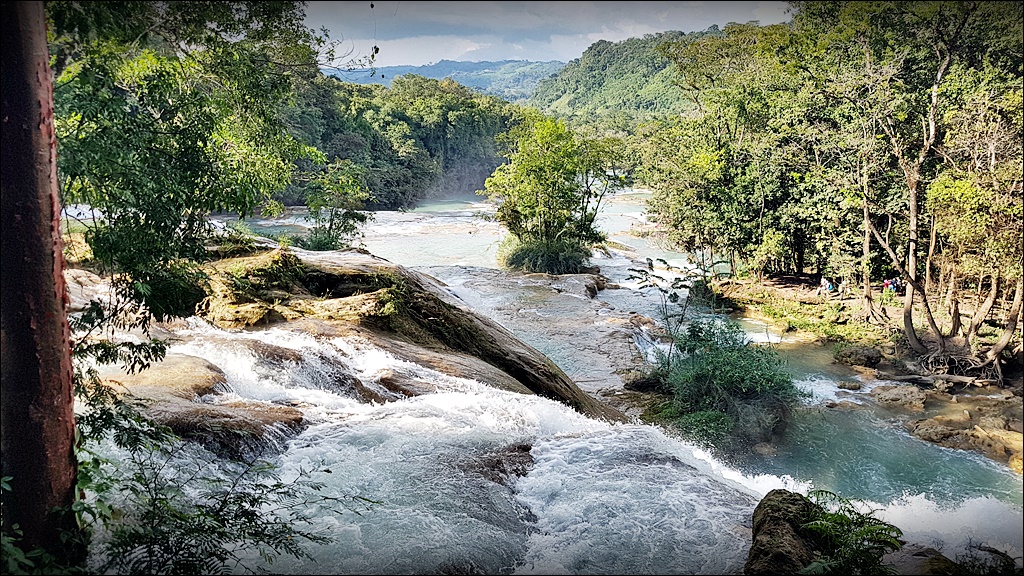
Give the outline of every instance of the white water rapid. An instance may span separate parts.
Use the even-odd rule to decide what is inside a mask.
[[[452,377],[406,362],[356,339],[318,338],[285,328],[227,332],[191,318],[168,352],[204,357],[226,373],[228,394],[219,401],[241,398],[300,407],[309,427],[283,442],[272,459],[287,477],[309,469],[328,495],[358,495],[379,502],[356,514],[322,513],[313,527],[332,537],[332,543],[308,547],[314,562],[282,558],[270,565],[251,557],[251,566],[279,573],[318,574],[490,573],[495,574],[740,574],[750,542],[750,517],[757,500],[774,487],[802,491],[820,487],[872,503],[882,517],[903,529],[908,540],[941,547],[952,558],[970,538],[1021,556],[1022,480],[1004,467],[974,454],[940,448],[908,436],[889,418],[810,409],[793,426],[789,442],[773,454],[725,461],[649,425],[600,423],[548,399],[498,390],[482,382]],[[617,252],[594,259],[604,274],[624,288],[603,290],[594,300],[549,285],[547,280],[501,272],[494,262],[500,227],[475,216],[488,208],[470,199],[435,202],[410,212],[378,213],[363,242],[372,253],[439,278],[458,296],[550,356],[590,394],[616,386],[615,359],[584,355],[577,329],[558,331],[565,324],[594,327],[608,347],[629,345],[619,332],[636,330],[627,319],[653,313],[654,295],[631,288],[627,270],[643,257],[664,258],[679,266],[685,256],[658,250],[624,233],[643,218],[642,195],[626,195],[609,205],[602,220],[613,239],[633,246],[637,253]],[[791,342],[800,386],[813,392],[811,408],[835,397],[835,381],[851,376]],[[378,381],[387,373],[401,373],[436,387],[436,392],[380,404],[362,402],[341,383],[352,377],[388,397]],[[303,226],[301,217],[289,221],[250,221],[255,232],[271,235]],[[747,323],[750,336],[786,345],[787,340],[766,326]],[[261,355],[255,342],[296,352],[284,360]]]

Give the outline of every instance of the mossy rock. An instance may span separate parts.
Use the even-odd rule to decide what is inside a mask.
[[[199,315],[224,328],[242,328],[302,320],[318,320],[372,331],[377,337],[413,344],[426,350],[476,357],[503,372],[533,393],[562,402],[587,415],[611,421],[626,421],[622,413],[585,393],[548,358],[519,339],[499,324],[472,310],[435,279],[374,256],[354,251],[313,252],[294,248],[280,248],[261,254],[215,262],[209,268],[211,278],[209,295],[199,308]]]
[[[855,346],[844,347],[837,351],[835,355],[836,361],[843,364],[854,366],[876,367],[882,361],[883,357],[882,352],[870,346]]]
[[[800,494],[781,489],[775,489],[766,494],[755,508],[752,519],[753,523],[752,542],[744,568],[744,574],[755,575],[795,574],[810,564],[817,556],[817,551],[800,534],[801,526],[811,520],[815,505],[806,497]]]

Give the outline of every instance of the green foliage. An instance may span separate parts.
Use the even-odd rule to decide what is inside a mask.
[[[300,88],[296,95],[296,102],[286,110],[290,133],[320,151],[325,159],[301,164],[306,172],[315,173],[325,165],[348,160],[363,169],[363,187],[370,193],[365,205],[372,209],[400,209],[413,207],[425,195],[478,189],[500,161],[495,136],[506,130],[512,113],[512,106],[496,97],[480,95],[450,79],[438,80],[407,74],[395,79],[388,89],[381,85],[364,86],[321,76]],[[286,204],[304,204],[308,195],[304,189],[310,184],[299,180],[276,197]]]
[[[707,446],[717,446],[727,442],[730,436],[736,428],[737,424],[731,416],[718,410],[702,410],[695,412],[685,412],[679,413],[670,419],[673,425],[685,435],[700,444]]]
[[[393,328],[397,328],[397,323],[401,315],[408,311],[409,289],[404,279],[397,275],[389,273],[373,276],[373,286],[378,292],[376,299],[376,304],[373,314],[378,317],[386,320]]]
[[[717,26],[707,31],[690,34],[674,31],[662,32],[616,42],[598,41],[586,49],[581,57],[566,64],[558,73],[540,81],[527,104],[548,113],[569,118],[578,123],[598,123],[603,119],[615,120],[628,126],[655,115],[676,114],[692,109],[692,101],[674,87],[671,61],[657,51],[657,46],[666,42],[688,42],[708,34],[717,34]]]
[[[616,142],[611,140],[592,140],[574,134],[564,122],[547,118],[528,112],[522,122],[507,134],[509,149],[506,153],[508,162],[498,167],[486,181],[485,189],[480,192],[499,204],[495,218],[506,227],[519,243],[512,248],[506,261],[513,265],[520,263],[538,271],[553,271],[575,267],[579,258],[589,259],[587,248],[605,239],[594,224],[602,200],[623,186],[624,179],[617,174],[615,161],[617,153]]]
[[[732,321],[712,318],[692,320],[686,327],[684,332],[674,335],[676,347],[682,353],[669,368],[668,382],[678,403],[689,411],[716,410],[733,415],[739,415],[738,405],[742,403],[763,403],[766,408],[775,406],[784,407],[797,401],[801,397],[778,354],[770,347],[751,344],[740,326]]]
[[[575,242],[561,240],[549,242],[542,240],[532,240],[520,241],[510,234],[499,249],[499,260],[505,267],[530,272],[541,272],[551,274],[573,274],[582,272],[587,266],[591,253],[589,249]]]
[[[96,3],[54,2],[46,4],[52,32],[50,45],[55,69],[55,128],[60,147],[58,172],[63,204],[86,204],[100,213],[85,234],[96,260],[114,277],[120,296],[145,302],[147,312],[158,318],[190,313],[201,294],[202,275],[192,262],[203,257],[210,228],[206,218],[210,211],[234,211],[246,216],[289,181],[294,160],[309,152],[286,133],[278,113],[298,80],[316,70],[314,57],[320,41],[305,28],[301,6],[294,3]]]
[[[363,69],[337,75],[341,80],[359,84],[382,84],[388,87],[397,76],[414,75],[437,80],[448,78],[476,91],[512,102],[524,100],[532,94],[540,81],[556,73],[566,65],[559,61],[536,62],[518,60],[469,62],[442,60],[435,63],[421,66],[384,66],[375,68],[376,75],[370,75],[369,70]]]
[[[311,250],[336,250],[348,245],[359,229],[371,216],[367,213],[359,211],[370,195],[362,186],[363,170],[349,161],[339,161],[329,165],[319,174],[311,178],[306,189],[307,196],[306,201],[309,212],[307,219],[314,223],[307,236],[294,237],[297,246]]]
[[[808,497],[815,503],[811,520],[801,526],[802,532],[809,535],[813,546],[822,553],[820,557],[802,570],[800,574],[839,574],[862,575],[895,574],[894,568],[882,564],[882,559],[885,554],[902,548],[900,529],[875,517],[873,510],[865,510],[858,504],[828,491],[818,490],[809,493]]]
[[[667,349],[655,348],[655,364],[645,376],[654,390],[671,396],[671,401],[647,413],[656,421],[667,422],[701,444],[722,448],[735,441],[756,442],[769,440],[784,429],[791,409],[805,394],[796,388],[776,350],[751,343],[739,325],[727,317],[711,316],[685,322],[690,299],[699,300],[699,287],[705,286],[701,277],[676,276],[670,280],[654,272],[653,262],[649,260],[647,269],[631,269],[631,279],[640,279],[642,287],[656,287],[661,295],[662,324],[672,341]],[[686,288],[690,291],[686,298],[679,297],[679,290]]]
[[[150,451],[137,450],[129,453],[124,473],[112,472],[111,480],[116,481],[119,490],[118,519],[109,518],[102,534],[102,552],[94,557],[97,571],[104,573],[155,574],[214,574],[253,570],[243,562],[254,551],[267,563],[283,554],[309,559],[302,542],[325,543],[331,538],[308,527],[313,515],[325,510],[354,511],[373,502],[364,499],[328,497],[318,494],[324,484],[309,479],[311,471],[301,470],[294,480],[282,480],[276,466],[261,460],[216,465],[200,461],[196,455],[186,455],[188,445],[178,441]]]
[[[773,319],[783,321],[787,329],[794,329],[811,333],[826,341],[845,343],[858,343],[875,346],[879,344],[892,342],[893,334],[883,326],[851,321],[851,312],[843,303],[831,302],[817,304],[797,302],[775,297],[766,293],[753,300],[741,300],[741,302],[753,302],[759,312]],[[885,305],[899,305],[895,292],[889,291],[881,294],[878,298],[878,303]]]
[[[49,574],[64,571],[54,557],[41,548],[36,548],[27,551],[22,549],[21,544],[23,534],[18,524],[14,524],[0,531],[0,568],[4,574],[18,575],[23,574]],[[0,477],[0,493],[7,494],[11,492],[10,482],[11,476]]]

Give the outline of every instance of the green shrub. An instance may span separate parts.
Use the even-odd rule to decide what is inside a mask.
[[[505,244],[499,252],[499,258],[504,266],[513,269],[529,272],[538,272],[552,274],[567,274],[580,273],[587,267],[591,254],[590,250],[577,242],[565,241],[545,241],[541,240],[517,241],[511,234]]]
[[[808,536],[813,546],[822,553],[820,557],[802,570],[800,574],[837,574],[860,575],[892,574],[896,571],[890,566],[881,564],[883,556],[902,547],[900,540],[902,533],[900,529],[875,517],[873,510],[862,510],[860,505],[826,490],[810,491],[808,496],[816,505],[812,512],[812,519],[801,527],[802,532]]]
[[[732,436],[756,442],[770,440],[784,428],[791,408],[804,395],[794,384],[774,348],[751,344],[740,326],[727,318],[696,319],[674,335],[675,353],[662,355],[658,372],[666,375],[667,384],[679,409],[688,417],[676,419],[676,426],[694,432],[699,424],[706,427],[699,432],[707,437],[722,437],[721,431],[728,422],[732,424],[728,431]],[[721,414],[712,418],[711,413]]]
[[[722,412],[714,410],[705,410],[691,413],[684,413],[677,416],[674,422],[675,426],[686,435],[702,445],[716,445],[725,442],[737,425],[732,417]]]

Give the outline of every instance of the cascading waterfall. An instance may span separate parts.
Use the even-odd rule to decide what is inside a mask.
[[[735,573],[741,569],[749,542],[750,514],[759,497],[758,492],[715,471],[695,447],[669,437],[657,428],[644,425],[614,425],[590,419],[555,401],[495,389],[479,382],[449,376],[400,360],[363,342],[339,338],[321,339],[281,329],[229,332],[192,321],[192,328],[178,333],[187,341],[173,345],[168,352],[201,356],[221,368],[227,376],[227,400],[237,397],[302,406],[310,425],[273,458],[285,475],[313,469],[312,479],[326,483],[325,493],[358,495],[381,502],[360,515],[324,516],[317,521],[336,541],[311,549],[315,564],[280,558],[271,568],[278,573],[411,573],[478,570],[487,573]],[[342,373],[354,375],[367,387],[377,386],[376,380],[384,371],[402,371],[438,386],[436,393],[379,404],[365,404],[335,385]],[[524,477],[497,478],[488,463],[517,446],[527,446],[533,461]],[[260,356],[255,342],[299,353],[283,363]]]
[[[311,549],[315,565],[284,557],[269,568],[278,573],[739,573],[750,541],[750,514],[761,496],[777,486],[803,492],[817,487],[865,501],[884,519],[902,528],[908,541],[937,546],[952,558],[968,541],[982,543],[1022,556],[1022,479],[1003,466],[973,453],[939,447],[909,436],[896,421],[862,411],[829,411],[823,403],[836,399],[836,381],[859,377],[830,364],[830,356],[754,323],[745,326],[752,338],[776,344],[793,367],[798,385],[812,395],[776,453],[720,458],[647,425],[614,425],[589,419],[554,401],[492,389],[484,383],[450,377],[404,361],[356,340],[322,339],[282,329],[229,332],[196,323],[170,351],[204,357],[226,372],[231,395],[301,407],[310,426],[286,443],[275,460],[288,474],[307,468],[335,494],[355,494],[381,502],[361,515],[324,515],[316,520],[336,541]],[[364,242],[372,253],[437,276],[473,307],[501,322],[500,313],[541,316],[551,324],[578,312],[546,290],[524,282],[483,293],[472,281],[490,282],[500,228],[472,217],[483,208],[468,201],[442,203],[403,213],[380,213]],[[602,305],[653,316],[659,302],[656,292],[637,290],[626,277],[637,260],[615,253],[597,260],[604,274],[627,289],[601,292]],[[406,374],[433,385],[437,392],[405,399],[387,391],[377,382],[387,371]],[[572,347],[537,330],[518,334],[572,373]],[[632,202],[608,210],[602,218],[614,241],[629,242],[623,230],[643,214]],[[381,404],[360,401],[346,383],[354,379],[394,401]],[[521,458],[528,446],[530,462],[520,478],[494,463]],[[640,254],[681,264],[683,256],[643,245]],[[255,342],[296,351],[302,359],[283,359]]]

